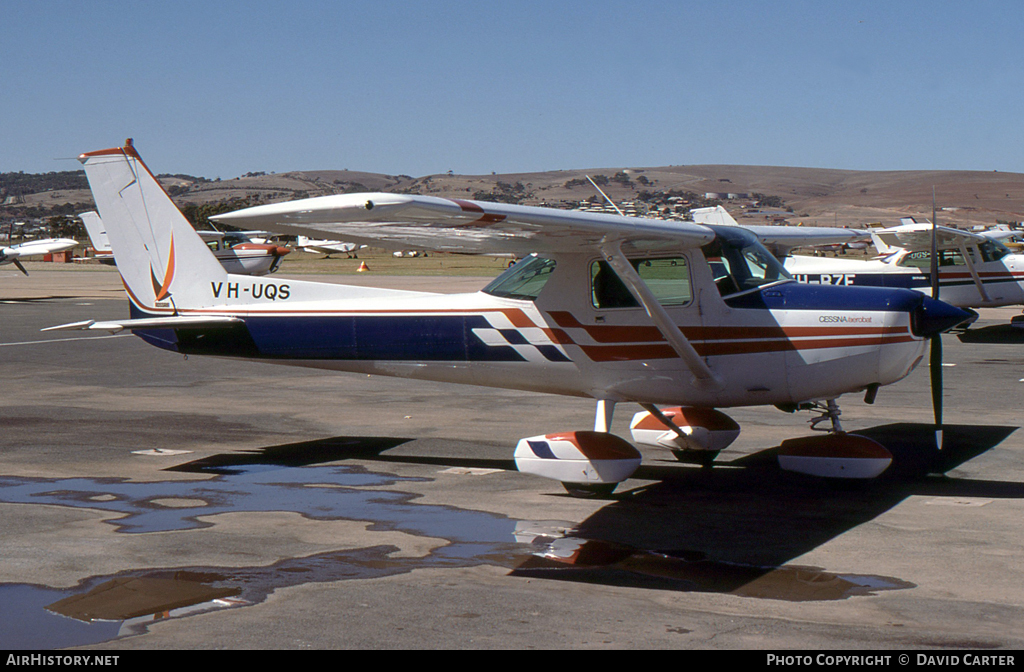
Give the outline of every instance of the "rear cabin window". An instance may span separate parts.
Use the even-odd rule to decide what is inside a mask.
[[[931,255],[930,251],[916,251],[908,254],[901,259],[897,264],[898,266],[919,268],[927,270],[931,268]],[[959,250],[940,250],[938,253],[939,266],[961,266],[965,265],[964,259]]]
[[[630,261],[640,277],[663,306],[680,306],[688,304],[692,299],[692,290],[687,260],[683,257],[652,259],[631,259]],[[605,261],[594,261],[591,265],[592,304],[600,309],[640,307],[638,302],[611,267]]]

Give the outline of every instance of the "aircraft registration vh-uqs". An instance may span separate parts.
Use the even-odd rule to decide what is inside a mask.
[[[709,461],[735,438],[740,428],[720,408],[759,405],[813,409],[823,414],[811,424],[831,419],[827,432],[782,442],[778,462],[785,469],[822,476],[871,479],[890,465],[893,455],[874,440],[842,432],[836,400],[842,394],[865,391],[872,402],[878,387],[900,381],[921,361],[930,340],[969,317],[968,313],[910,290],[800,285],[751,234],[740,228],[391,193],[344,194],[256,207],[219,216],[221,222],[295,234],[326,237],[386,248],[509,254],[525,257],[479,292],[450,295],[229,275],[164,192],[129,140],[124,146],[80,155],[131,303],[129,319],[62,325],[56,329],[130,330],[153,345],[181,353],[235,357],[334,370],[589,397],[598,405],[594,428],[524,438],[514,449],[518,470],[561,481],[573,494],[609,493],[638,467],[642,456],[633,445],[609,432],[615,404],[635,401],[645,410],[632,419],[633,440]]]

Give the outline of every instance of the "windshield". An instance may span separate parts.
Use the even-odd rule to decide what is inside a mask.
[[[709,226],[716,234],[715,240],[701,248],[711,267],[715,283],[723,297],[740,292],[751,290],[770,283],[792,279],[780,262],[747,230],[734,227]]]
[[[527,257],[508,269],[485,287],[482,291],[497,297],[514,299],[535,301],[555,268],[556,262],[552,259],[543,258],[534,254]]]
[[[978,246],[984,262],[997,261],[1012,253],[1008,247],[999,241],[995,240],[991,240],[982,243]]]

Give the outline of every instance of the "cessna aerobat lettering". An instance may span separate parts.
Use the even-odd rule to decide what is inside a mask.
[[[346,194],[261,206],[219,216],[218,222],[284,233],[342,240],[391,249],[513,254],[523,259],[479,292],[453,295],[370,288],[291,280],[285,283],[228,274],[172,203],[129,141],[124,147],[91,152],[80,157],[111,242],[130,301],[130,319],[77,323],[57,328],[129,330],[155,346],[183,353],[229,356],[335,370],[571,395],[597,400],[594,430],[557,432],[523,439],[515,451],[519,470],[562,481],[573,492],[610,491],[636,469],[641,455],[629,442],[608,432],[616,403],[635,402],[646,410],[634,418],[633,440],[710,460],[734,438],[740,429],[720,408],[767,404],[794,407],[816,401],[831,432],[806,438],[779,453],[782,467],[809,473],[850,477],[874,477],[887,467],[892,457],[879,443],[841,432],[835,399],[846,392],[873,391],[904,378],[923,357],[929,338],[969,317],[965,312],[910,290],[800,285],[750,233],[739,228],[390,193]]]

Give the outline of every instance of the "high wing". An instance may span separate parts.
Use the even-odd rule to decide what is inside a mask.
[[[211,217],[218,222],[235,226],[256,226],[280,233],[337,239],[396,250],[420,249],[469,253],[507,253],[522,256],[532,253],[576,252],[587,246],[600,247],[615,243],[636,249],[672,249],[698,247],[713,241],[714,233],[704,225],[496,203],[388,193],[364,193],[326,196],[254,207]]]
[[[691,216],[695,222],[700,224],[740,226],[754,234],[760,242],[781,258],[787,256],[793,248],[843,244],[868,239],[868,233],[861,230],[832,227],[771,226],[739,224],[721,205],[707,208],[698,208],[691,211]]]
[[[910,218],[904,218],[901,225],[872,231],[872,237],[880,253],[890,252],[897,248],[907,249],[913,251],[930,251],[933,226],[931,222],[918,222]],[[978,234],[953,228],[939,226],[935,228],[937,250],[958,250],[964,245],[981,243],[992,238]]]

